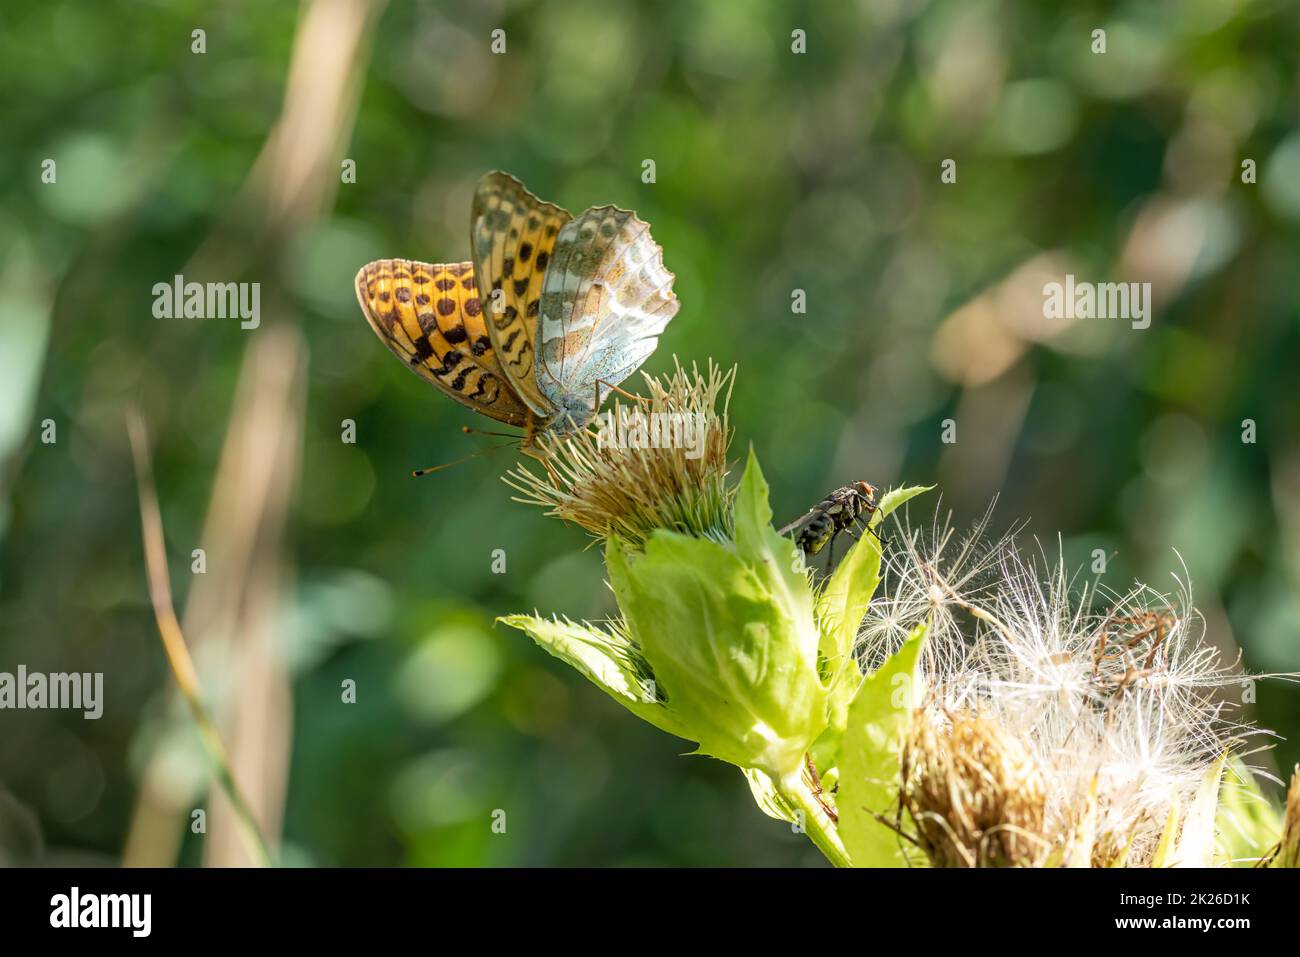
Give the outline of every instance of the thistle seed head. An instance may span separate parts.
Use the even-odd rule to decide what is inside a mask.
[[[904,526],[885,558],[884,579],[859,635],[858,654],[868,672],[885,660],[917,624],[929,622],[924,669],[927,694],[908,747],[911,776],[903,783],[902,806],[914,810],[918,838],[937,863],[1032,863],[1054,852],[1058,861],[1077,843],[1082,824],[1088,820],[1092,862],[1140,866],[1151,860],[1172,807],[1187,809],[1205,775],[1222,755],[1265,733],[1236,718],[1234,696],[1245,676],[1205,640],[1203,620],[1194,607],[1185,569],[1169,594],[1139,584],[1120,594],[1067,571],[1060,554],[1025,556],[1011,538],[987,539],[988,515],[969,536],[958,538],[946,520],[924,531]],[[946,801],[954,815],[938,823]]]

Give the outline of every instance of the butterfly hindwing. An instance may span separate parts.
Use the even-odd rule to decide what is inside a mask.
[[[609,389],[602,384],[596,397],[597,382],[616,385],[637,369],[656,348],[659,336],[681,305],[671,289],[675,276],[664,267],[661,248],[652,238],[647,224],[628,211],[605,205],[589,209],[561,229],[544,282],[540,308],[538,384],[546,398],[558,408],[585,412],[604,399]]]
[[[537,415],[544,417],[554,411],[537,384],[535,372],[536,329],[544,279],[560,231],[573,217],[561,207],[540,200],[512,177],[500,171],[487,174],[478,184],[471,212],[471,250],[489,333],[502,368],[517,393]]]
[[[460,403],[504,423],[523,427],[530,413],[502,371],[483,315],[472,263],[433,264],[397,259],[375,261],[362,268],[355,279],[358,298],[372,329],[408,367]]]

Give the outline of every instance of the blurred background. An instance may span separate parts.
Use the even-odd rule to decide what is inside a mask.
[[[365,324],[352,289],[354,272],[372,258],[468,259],[468,209],[476,179],[499,167],[570,210],[615,202],[651,221],[683,305],[646,371],[709,358],[740,368],[731,407],[739,454],[752,441],[771,481],[778,520],[794,517],[841,483],[937,484],[962,526],[997,499],[996,528],[1017,522],[1082,565],[1098,547],[1111,557],[1103,581],[1121,589],[1136,577],[1166,589],[1185,560],[1213,642],[1252,671],[1300,670],[1300,71],[1300,11],[1286,0],[1055,4],[972,0],[405,2],[49,2],[0,12],[0,548],[0,670],[104,672],[104,717],[65,711],[0,711],[0,859],[12,863],[230,864],[246,860],[163,658],[149,601],[124,410],[137,403],[148,425],[176,605],[241,781],[287,863],[318,865],[817,865],[812,844],[758,812],[741,775],[642,723],[493,617],[526,609],[600,618],[614,608],[586,536],[513,501],[499,478],[516,456],[503,450],[418,482],[408,472],[479,449],[458,427],[487,424],[400,368]],[[1153,323],[1042,318],[1042,284],[1064,277],[1153,283]],[[181,273],[189,281],[260,282],[262,323],[154,318],[152,287]],[[1300,757],[1300,692],[1263,682],[1247,712],[1285,737],[1268,760],[1287,769]],[[956,160],[956,183],[940,182],[944,160]],[[505,549],[506,573],[493,574],[492,550]]]

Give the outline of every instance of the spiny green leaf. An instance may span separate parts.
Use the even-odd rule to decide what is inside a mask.
[[[902,748],[913,712],[924,692],[921,660],[926,628],[919,625],[910,638],[876,672],[864,678],[849,707],[839,764],[840,780],[838,796],[839,832],[854,866],[873,867],[901,866],[907,864],[902,838],[876,818],[877,814],[887,818],[896,813],[900,786]]]
[[[816,614],[821,634],[820,653],[828,668],[829,702],[828,726],[814,748],[814,756],[819,768],[827,770],[835,764],[849,704],[861,680],[861,672],[853,655],[853,645],[880,579],[881,547],[876,535],[865,533],[852,546],[817,597]],[[932,486],[895,489],[885,494],[870,520],[869,527],[876,528],[888,514],[915,496],[929,490]]]
[[[1223,769],[1228,756],[1225,752],[1206,772],[1184,820],[1178,844],[1175,866],[1180,868],[1191,867],[1210,867],[1213,863],[1215,844],[1215,817]]]
[[[1170,866],[1174,855],[1175,838],[1180,820],[1181,807],[1176,793],[1172,799],[1168,815],[1150,865],[1153,869]]]
[[[737,553],[754,571],[770,592],[774,601],[781,605],[796,628],[798,640],[815,654],[819,639],[813,612],[813,598],[801,552],[791,540],[776,533],[771,524],[772,512],[769,501],[769,488],[751,446],[745,470],[738,488],[734,509],[735,543]]]
[[[1240,758],[1232,757],[1225,771],[1219,797],[1219,806],[1216,816],[1216,827],[1219,839],[1219,854],[1215,863],[1246,867],[1251,867],[1277,845],[1282,831],[1282,821],[1280,812],[1261,790],[1254,775]]]
[[[633,634],[671,708],[702,752],[745,768],[759,767],[777,778],[798,767],[809,744],[825,723],[825,694],[817,674],[815,632],[808,638],[811,620],[800,621],[789,605],[737,551],[716,542],[660,530],[651,535],[642,554],[635,555],[615,538],[607,544],[607,563],[612,584]]]
[[[1292,774],[1288,791],[1281,836],[1276,852],[1269,866],[1277,868],[1300,868],[1300,764]]]
[[[771,777],[760,769],[750,768],[743,772],[750,786],[755,800],[760,809],[769,817],[791,823],[795,821],[795,813],[788,801],[780,795]]]
[[[651,669],[625,635],[599,630],[588,624],[534,615],[511,615],[497,619],[530,635],[539,646],[574,668],[630,711],[664,731],[689,739],[689,735],[668,706],[658,695]]]

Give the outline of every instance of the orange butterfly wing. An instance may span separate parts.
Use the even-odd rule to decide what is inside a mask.
[[[461,404],[508,425],[525,427],[531,413],[502,370],[486,327],[472,263],[434,264],[390,258],[369,263],[358,272],[355,282],[358,299],[371,327],[392,352],[415,372]]]
[[[517,394],[541,418],[554,414],[554,408],[539,388],[534,362],[542,285],[559,231],[573,217],[567,210],[538,198],[511,175],[498,171],[485,175],[478,184],[471,208],[471,253],[478,276],[484,309],[490,322],[489,331],[504,370]]]

